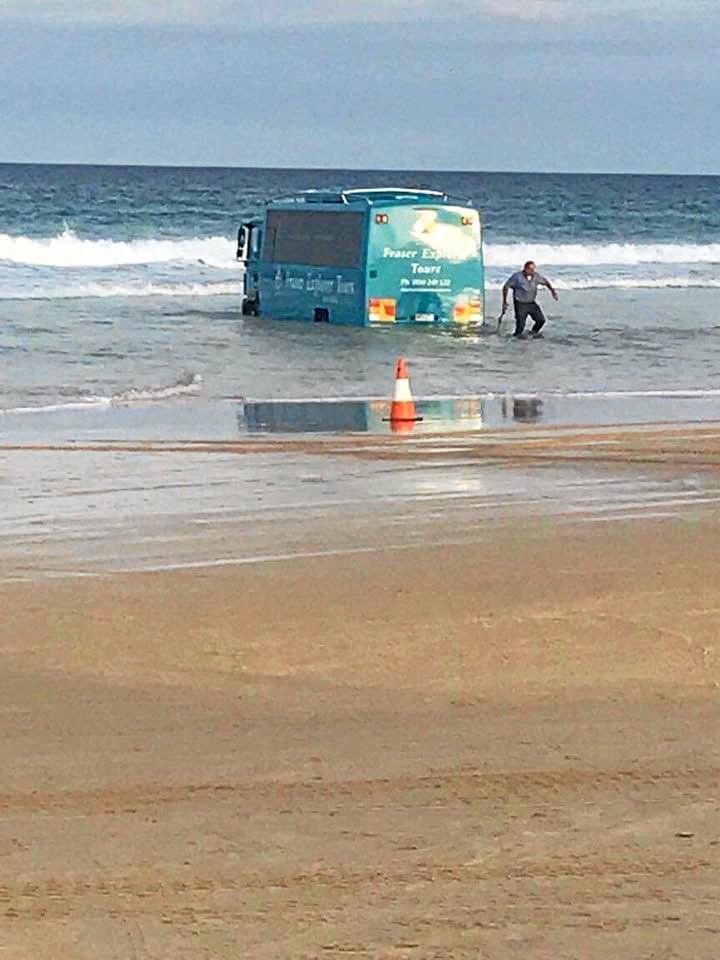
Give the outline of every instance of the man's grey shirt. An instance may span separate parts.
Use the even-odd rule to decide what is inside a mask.
[[[511,276],[507,282],[508,287],[513,290],[514,300],[521,303],[533,303],[537,299],[538,285],[547,285],[547,281],[543,276],[536,272],[529,280],[525,275],[523,271],[518,271]]]

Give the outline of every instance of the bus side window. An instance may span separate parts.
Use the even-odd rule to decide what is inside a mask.
[[[250,247],[251,249],[251,259],[256,260],[260,258],[260,254],[262,247],[263,231],[261,227],[256,227],[252,232]]]
[[[264,248],[263,252],[265,261],[273,261],[275,258],[275,251],[277,235],[277,228],[269,223],[266,225],[268,230],[267,234],[264,238]]]

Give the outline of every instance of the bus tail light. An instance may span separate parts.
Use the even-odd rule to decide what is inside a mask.
[[[369,298],[369,317],[370,323],[392,323],[396,321],[396,311],[397,301],[393,298]]]
[[[378,213],[375,217],[375,222],[378,224],[387,224],[389,221],[389,215],[382,213]]]
[[[463,226],[468,226],[472,225],[473,221],[473,218],[469,216],[462,216],[461,218],[461,222]]]
[[[483,316],[482,299],[474,297],[462,297],[455,303],[453,311],[453,319],[455,323],[468,325],[469,324],[481,324],[483,320]]]

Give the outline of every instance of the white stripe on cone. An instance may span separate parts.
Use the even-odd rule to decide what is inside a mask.
[[[397,379],[395,383],[394,397],[393,402],[412,402],[413,399],[408,379]]]

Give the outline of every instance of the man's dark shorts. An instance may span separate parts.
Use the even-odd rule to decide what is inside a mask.
[[[534,334],[538,333],[546,323],[546,319],[540,306],[535,302],[528,303],[515,300],[514,305],[515,317],[516,321],[515,336],[522,336],[525,330],[527,318],[531,317],[533,321],[533,326],[530,332]]]

